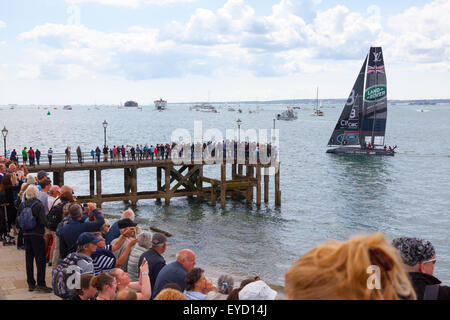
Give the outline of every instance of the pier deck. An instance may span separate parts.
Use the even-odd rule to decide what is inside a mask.
[[[57,185],[64,185],[64,173],[71,171],[89,171],[89,195],[76,196],[80,202],[95,202],[100,208],[103,202],[122,201],[130,201],[134,206],[140,199],[148,199],[165,200],[165,204],[170,205],[170,199],[176,197],[195,196],[200,199],[210,199],[212,206],[216,205],[217,199],[220,199],[221,207],[225,208],[227,195],[236,198],[245,198],[247,204],[252,204],[256,188],[256,205],[261,206],[262,177],[263,175],[264,202],[269,202],[269,167],[275,167],[275,205],[281,205],[280,176],[280,162],[273,162],[266,164],[260,162],[234,158],[236,159],[231,159],[211,161],[197,160],[178,163],[171,160],[135,160],[113,161],[91,161],[79,163],[55,163],[51,165],[44,163],[38,166],[28,166],[28,172],[36,172],[43,170],[53,173],[53,183]],[[102,194],[102,171],[112,169],[124,169],[124,193]],[[137,191],[138,168],[156,167],[157,186],[156,190]],[[208,166],[219,166],[221,171],[220,179],[207,178],[203,176],[203,167]],[[232,179],[226,180],[226,170],[231,165]],[[204,183],[209,185],[204,187]],[[243,173],[245,167],[245,176]]]

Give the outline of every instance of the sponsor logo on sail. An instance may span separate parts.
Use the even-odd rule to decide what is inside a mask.
[[[376,85],[366,89],[364,97],[364,100],[371,102],[380,100],[386,97],[386,86],[384,85]]]
[[[381,60],[381,56],[382,52],[373,52],[374,58],[374,60],[372,61],[377,62]]]

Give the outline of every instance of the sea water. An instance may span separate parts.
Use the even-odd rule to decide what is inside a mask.
[[[274,176],[270,183],[270,201],[258,209],[254,203],[250,208],[243,202],[227,200],[225,210],[211,206],[209,201],[200,202],[193,198],[172,198],[169,207],[150,199],[139,201],[135,210],[139,226],[144,230],[153,226],[171,233],[165,255],[167,263],[174,261],[176,252],[184,248],[192,249],[196,254],[197,266],[206,270],[207,277],[216,278],[221,274],[232,274],[238,282],[249,275],[258,275],[273,286],[284,287],[284,274],[300,256],[317,245],[331,239],[345,240],[352,236],[382,231],[389,240],[399,236],[420,237],[430,240],[436,248],[437,261],[434,274],[445,283],[450,285],[450,221],[449,217],[450,171],[450,105],[426,106],[427,112],[419,112],[422,106],[406,105],[389,105],[386,138],[387,145],[398,145],[395,157],[326,155],[326,145],[342,109],[342,105],[323,105],[324,117],[311,117],[313,105],[304,105],[298,112],[298,119],[293,121],[276,121],[275,125],[279,132],[280,147],[282,204],[279,208],[274,205]],[[186,129],[194,135],[194,121],[202,121],[203,131],[217,127],[225,137],[226,129],[236,129],[236,119],[242,119],[241,129],[272,129],[275,115],[286,109],[285,105],[261,105],[265,110],[249,114],[249,110],[256,110],[256,105],[241,104],[242,113],[229,112],[226,106],[219,108],[219,113],[192,112],[186,104],[169,104],[168,110],[157,112],[152,107],[124,108],[101,106],[73,106],[73,110],[45,109],[41,106],[17,106],[14,110],[0,106],[0,125],[5,125],[9,131],[7,139],[8,149],[39,148],[45,158],[48,147],[52,147],[55,153],[63,153],[66,146],[71,146],[74,155],[78,144],[84,153],[103,145],[104,134],[102,122],[107,119],[107,145],[153,144],[170,142],[172,133],[177,128]],[[123,170],[102,170],[102,193],[123,192]],[[65,173],[65,183],[74,187],[76,195],[89,195],[89,172],[81,171]],[[156,190],[156,168],[138,169],[138,191]],[[103,203],[103,212],[114,222],[129,205],[122,202]],[[204,176],[220,177],[220,166],[206,166]]]

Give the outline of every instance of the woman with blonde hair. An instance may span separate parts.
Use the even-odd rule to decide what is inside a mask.
[[[305,254],[297,261],[285,275],[285,288],[288,299],[295,300],[316,300],[320,299],[331,300],[341,299],[354,300],[383,300],[416,299],[415,293],[402,266],[402,261],[397,251],[387,243],[381,232],[372,235],[358,236],[342,242],[334,240],[326,242],[316,247]]]

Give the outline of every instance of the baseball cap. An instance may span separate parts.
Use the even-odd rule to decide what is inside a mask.
[[[118,225],[119,229],[124,229],[124,228],[137,226],[137,223],[133,222],[131,219],[127,218],[123,218],[118,221]]]
[[[92,233],[88,232],[82,232],[84,233],[80,234],[77,240],[77,244],[80,245],[85,245],[89,243],[93,243],[96,244],[102,240],[102,239],[95,237]]]
[[[277,292],[269,287],[264,281],[260,280],[249,283],[239,292],[239,300],[275,300]]]
[[[42,170],[38,172],[37,177],[38,179],[42,179],[43,177],[48,176],[48,173],[46,171]]]
[[[154,233],[152,237],[152,245],[154,245],[155,246],[166,242],[167,240],[166,236],[161,233]]]

